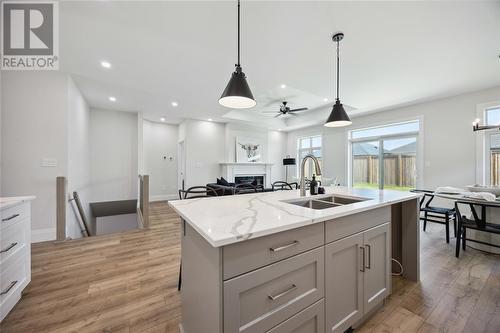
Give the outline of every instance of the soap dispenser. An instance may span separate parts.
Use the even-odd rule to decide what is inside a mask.
[[[318,191],[317,192],[318,186],[318,184],[315,178],[315,176],[313,173],[312,179],[309,186],[310,186],[310,194],[312,195],[316,195]]]

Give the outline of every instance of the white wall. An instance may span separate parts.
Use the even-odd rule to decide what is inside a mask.
[[[90,149],[90,140],[89,136],[90,124],[90,110],[85,100],[72,79],[68,79],[68,180],[68,191],[71,197],[73,192],[77,191],[81,200],[83,208],[87,218],[90,218],[89,200],[91,200]],[[75,202],[70,202],[67,207],[66,232],[66,237],[77,238],[82,237],[81,230],[79,222],[80,218],[77,212]]]
[[[136,113],[121,112],[115,111],[91,109],[90,116],[90,154],[92,198],[91,202],[120,200],[131,199],[137,199],[138,187],[137,189],[138,175],[138,118]]]
[[[182,133],[185,137],[186,161],[186,188],[193,186],[203,186],[208,183],[215,182],[217,178],[221,176],[221,167],[219,163],[225,159],[225,125],[220,123],[194,120],[188,120],[183,123],[185,123],[185,129]]]
[[[375,113],[353,118],[353,124],[347,129],[331,129],[320,126],[290,132],[288,136],[288,153],[296,155],[296,138],[306,134],[323,133],[324,174],[328,176],[341,176],[345,184],[347,177],[346,163],[347,151],[347,130],[380,125],[395,122],[421,118],[423,122],[420,138],[423,142],[423,173],[419,175],[422,187],[431,189],[440,186],[462,186],[476,183],[475,153],[476,154],[475,142],[477,134],[472,132],[472,122],[476,117],[476,105],[500,100],[500,87],[480,91],[428,102]]]
[[[283,158],[285,158],[287,154],[287,133],[278,131],[267,131],[267,150],[268,156],[265,162],[273,163],[271,170],[271,178],[270,182],[281,181],[285,181],[285,166],[283,166]],[[291,180],[292,172],[290,168],[288,176]]]
[[[67,141],[68,76],[56,71],[4,71],[1,78],[2,110],[1,150],[2,156],[1,181],[1,196],[36,195],[32,205],[32,240],[37,241],[55,239],[56,221],[56,176],[67,176]],[[47,158],[52,159],[57,162],[55,167],[42,167],[42,160]]]
[[[150,175],[150,197],[151,201],[174,199],[178,198],[177,191],[177,166],[178,126],[158,123],[143,120],[143,160],[144,174]]]

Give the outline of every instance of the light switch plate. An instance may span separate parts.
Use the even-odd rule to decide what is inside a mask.
[[[57,159],[53,158],[43,158],[41,163],[42,167],[57,167]]]

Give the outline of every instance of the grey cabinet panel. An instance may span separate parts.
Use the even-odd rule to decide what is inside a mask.
[[[325,245],[325,302],[326,332],[343,332],[352,325],[361,319],[363,315],[363,273],[364,269],[363,256],[363,233],[360,233],[329,244]]]
[[[278,325],[265,333],[324,333],[324,300],[320,300],[311,306],[305,309],[284,322]]]
[[[325,222],[325,235],[326,243],[332,242],[376,226],[390,221],[391,217],[391,211],[389,206],[387,206],[343,217]]]
[[[224,333],[241,332],[265,332],[280,323],[322,298],[324,294],[324,246],[295,256],[224,282]]]
[[[226,280],[233,277],[284,259],[320,246],[324,244],[324,223],[318,223],[316,224],[267,236],[246,241],[246,242],[230,245],[223,248],[224,278]]]
[[[365,262],[364,285],[364,310],[366,314],[382,301],[385,297],[389,295],[390,289],[390,269],[391,247],[391,239],[390,222],[364,232]]]

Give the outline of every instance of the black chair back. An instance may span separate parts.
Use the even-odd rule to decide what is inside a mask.
[[[241,183],[234,186],[234,194],[248,193],[251,192],[258,192],[259,188],[258,186],[254,185],[251,183]]]
[[[434,191],[428,190],[417,189],[413,189],[409,191],[413,193],[421,193],[425,194],[421,197],[420,202],[420,209],[422,209],[424,207],[429,207],[431,202],[434,198]]]
[[[187,190],[185,190],[179,189],[179,197],[181,200],[188,199],[201,198],[213,196],[218,196],[217,192],[213,189],[205,186],[196,186],[188,188]]]
[[[292,186],[293,185],[284,181],[276,181],[272,183],[272,191],[285,190],[293,190]]]

